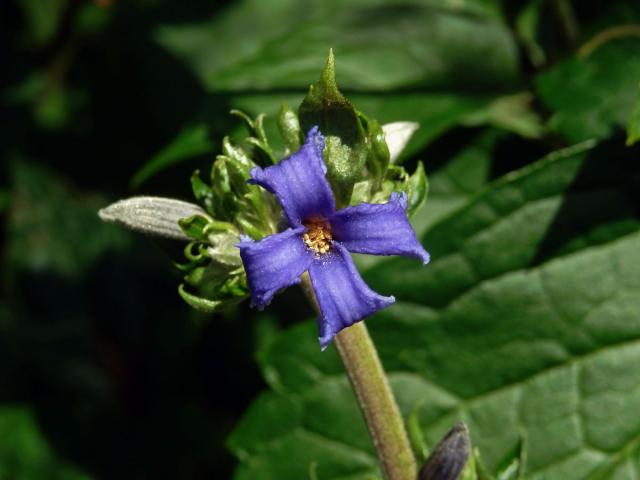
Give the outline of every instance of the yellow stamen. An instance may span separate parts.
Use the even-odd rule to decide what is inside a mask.
[[[308,247],[318,254],[325,254],[330,250],[332,243],[332,237],[330,224],[327,220],[321,217],[314,217],[302,223],[307,228],[307,232],[303,234],[303,240]]]

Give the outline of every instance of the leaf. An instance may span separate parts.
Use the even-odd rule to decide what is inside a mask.
[[[613,133],[616,128],[626,127],[637,90],[640,73],[640,38],[620,38],[609,42],[588,45],[582,49],[582,54],[565,61],[537,77],[535,86],[544,104],[553,112],[549,121],[549,128],[571,142],[576,142],[591,138],[605,138]]]
[[[518,134],[526,138],[537,138],[541,137],[543,130],[542,120],[538,114],[532,110],[531,105],[534,96],[528,92],[524,92],[516,94],[500,97],[490,103],[485,110],[467,116],[464,120],[464,125],[478,125],[489,124],[500,127]]]
[[[155,155],[139,169],[131,179],[131,186],[136,189],[155,174],[176,164],[192,158],[212,151],[213,145],[209,137],[209,129],[204,125],[197,125],[184,128],[172,142]]]
[[[485,187],[490,182],[494,150],[498,141],[504,138],[503,134],[495,130],[487,130],[480,133],[452,156],[443,166],[429,175],[429,194],[427,204],[412,220],[416,231],[420,233],[457,208],[463,205],[466,201]]]
[[[324,64],[327,48],[334,47],[338,67],[338,84],[356,108],[382,124],[394,121],[415,121],[422,125],[407,154],[413,153],[445,130],[458,123],[465,114],[481,109],[502,93],[510,91],[518,81],[519,69],[517,46],[508,28],[501,22],[498,3],[493,1],[426,1],[395,2],[350,0],[337,5],[317,0],[302,4],[293,0],[266,3],[255,0],[245,0],[236,4],[224,14],[203,22],[160,27],[155,35],[159,43],[186,64],[209,91],[220,90],[234,94],[233,106],[257,113],[263,111],[274,117],[284,99],[290,105],[297,105],[310,84],[316,81],[319,68]],[[469,86],[468,78],[474,78],[473,88]],[[215,50],[210,49],[213,42],[219,47]]]
[[[46,438],[42,435],[32,412],[28,408],[17,405],[3,405],[0,409],[0,431],[5,432],[0,442],[0,478],[32,479],[39,478],[49,478],[58,480],[88,480],[90,477],[82,473],[72,466],[57,457],[54,451],[48,444]]]
[[[427,268],[405,259],[389,259],[366,273],[364,278],[377,292],[396,295],[397,304],[367,320],[404,416],[416,415],[431,449],[457,420],[463,420],[489,469],[495,473],[515,455],[526,458],[525,478],[585,478],[591,474],[610,479],[640,460],[638,451],[640,398],[636,388],[640,380],[640,280],[637,269],[640,258],[640,221],[636,204],[640,175],[636,150],[615,149],[615,143],[598,147],[592,142],[557,152],[497,181],[428,230],[422,240],[434,259]],[[281,333],[257,356],[270,390],[262,394],[229,438],[229,446],[241,462],[234,479],[301,479],[312,461],[316,463],[318,479],[363,479],[377,472],[373,449],[355,402],[334,349],[321,353],[315,344],[316,325],[307,321]]]
[[[187,61],[204,85],[212,89],[238,90],[247,89],[304,89],[317,79],[318,65],[323,65],[328,45],[333,48],[344,71],[338,80],[342,89],[386,90],[420,84],[432,88],[456,86],[467,88],[467,75],[474,75],[475,87],[493,87],[511,84],[517,73],[517,53],[508,29],[467,1],[454,6],[447,2],[412,1],[393,4],[379,0],[370,2],[353,1],[341,2],[337,16],[335,5],[313,0],[303,6],[292,0],[266,6],[255,0],[248,0],[240,3],[225,16],[197,24],[161,27],[157,35],[158,41],[177,56]],[[212,38],[216,38],[218,56],[209,49]],[[242,26],[248,17],[254,21],[251,30]],[[233,46],[234,55],[227,55],[225,45]]]

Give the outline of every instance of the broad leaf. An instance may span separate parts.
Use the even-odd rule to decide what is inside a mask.
[[[265,112],[275,117],[283,99],[287,99],[289,105],[297,105],[310,84],[316,81],[330,46],[335,50],[338,84],[352,103],[369,117],[384,123],[401,120],[418,121],[423,127],[413,140],[408,153],[412,153],[470,113],[477,113],[498,96],[514,88],[519,76],[517,47],[508,29],[500,20],[498,1],[464,1],[458,2],[418,0],[407,2],[394,2],[351,0],[337,4],[319,1],[301,3],[291,0],[265,3],[254,0],[245,0],[230,8],[225,14],[200,23],[162,27],[157,32],[157,39],[166,49],[185,62],[208,90],[235,93],[233,105],[256,113]],[[256,93],[265,94],[256,100]],[[473,77],[473,89],[468,81]]]
[[[461,2],[456,7],[449,2],[418,1],[404,2],[364,1],[352,0],[335,4],[315,0],[304,4],[290,0],[267,4],[254,0],[245,0],[225,15],[199,24],[162,27],[158,32],[158,40],[178,57],[186,61],[209,89],[239,90],[304,89],[317,79],[318,65],[323,65],[329,46],[335,49],[341,72],[338,84],[344,89],[387,90],[417,85],[426,87],[468,89],[468,75],[474,75],[474,88],[510,85],[517,75],[517,58],[515,45],[507,28],[470,2]],[[219,46],[214,52],[210,47],[213,40]],[[233,50],[234,55],[228,55],[226,45]]]
[[[640,38],[623,38],[603,43],[596,41],[587,44],[576,57],[568,59],[538,77],[536,81],[537,90],[544,103],[552,112],[549,122],[550,128],[571,142],[581,141],[590,138],[605,138],[617,128],[626,127],[636,94],[640,77]]]
[[[457,420],[465,421],[486,465],[495,472],[522,454],[526,478],[612,478],[640,460],[636,446],[640,428],[636,413],[640,407],[636,386],[640,381],[640,276],[636,270],[640,257],[640,224],[637,207],[640,168],[634,158],[638,151],[617,152],[608,145],[598,148],[588,142],[554,154],[495,183],[427,231],[422,241],[432,254],[433,263],[425,267],[403,259],[387,260],[365,274],[368,283],[383,294],[394,294],[399,303],[367,321],[405,416],[415,416],[431,448]],[[311,321],[286,330],[263,349],[258,357],[270,389],[255,402],[230,438],[229,445],[241,461],[235,479],[306,479],[311,466],[321,479],[364,479],[379,475],[372,446],[350,390],[334,350],[320,353],[315,345],[316,327]],[[617,169],[608,167],[615,160]]]

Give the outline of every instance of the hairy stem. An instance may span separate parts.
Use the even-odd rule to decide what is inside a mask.
[[[378,455],[385,480],[415,480],[417,476],[417,468],[403,420],[376,350],[364,322],[359,322],[341,331],[334,339],[334,343],[342,360]],[[309,277],[305,274],[302,278],[302,287],[315,309],[319,311],[316,299],[310,284]]]

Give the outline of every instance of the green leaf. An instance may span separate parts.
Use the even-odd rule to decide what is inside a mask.
[[[343,73],[339,79],[340,88],[385,91],[418,84],[433,88],[467,87],[467,79],[473,74],[475,87],[493,88],[512,84],[517,72],[517,54],[514,42],[507,28],[466,1],[461,3],[419,1],[393,4],[380,0],[365,3],[353,0],[343,2],[337,7],[326,2],[314,1],[303,5],[290,0],[266,7],[256,0],[243,1],[224,16],[194,25],[167,26],[160,29],[157,37],[160,43],[180,58],[186,60],[205,85],[213,89],[257,89],[261,90],[306,87],[317,79],[317,67],[326,57],[327,46],[331,46],[340,60]],[[250,16],[254,20],[252,29],[243,28],[240,24]],[[214,36],[219,46],[217,55],[208,48]],[[234,56],[227,55],[225,45],[233,46]]]
[[[412,220],[414,227],[419,234],[424,232],[442,218],[463,205],[474,195],[483,189],[490,181],[492,166],[492,155],[497,144],[505,135],[501,132],[492,129],[481,132],[458,151],[440,168],[429,175],[428,190],[429,195],[426,207],[419,210]]]
[[[89,480],[90,477],[86,475],[56,456],[56,454],[40,431],[36,420],[30,409],[17,405],[3,405],[0,409],[0,431],[5,433],[0,440],[0,478],[30,479],[45,478],[56,480]]]
[[[624,478],[624,469],[640,461],[637,385],[640,381],[640,279],[640,220],[637,213],[637,193],[640,183],[637,151],[587,143],[555,153],[494,183],[428,230],[421,240],[433,256],[427,267],[406,259],[390,259],[365,273],[365,279],[377,292],[396,295],[397,304],[367,320],[404,416],[415,415],[431,449],[456,420],[464,420],[488,468],[495,474],[515,456],[526,457],[525,478],[586,478],[590,473],[605,478]],[[241,461],[235,479],[303,479],[311,462],[316,463],[318,479],[363,479],[378,472],[374,451],[354,399],[334,349],[319,352],[315,323],[305,322],[281,333],[257,356],[270,390],[262,394],[229,438],[229,445]]]
[[[516,94],[503,96],[498,98],[490,103],[487,108],[466,116],[463,123],[470,126],[488,124],[516,133],[526,138],[537,138],[541,137],[543,130],[542,120],[538,114],[532,109],[533,96],[529,91]]]
[[[626,143],[629,147],[640,139],[640,89],[639,89],[627,126],[627,138]]]
[[[549,123],[550,129],[561,135],[571,143],[591,138],[606,138],[617,128],[626,127],[636,94],[640,77],[640,38],[620,38],[603,43],[587,43],[578,56],[568,59],[536,78],[536,88],[542,100],[552,113]]]
[[[209,131],[207,127],[203,125],[195,125],[183,129],[174,140],[155,155],[139,169],[131,179],[131,185],[134,189],[138,187],[151,177],[161,171],[181,162],[212,151],[213,145],[209,137]]]
[[[413,153],[445,130],[456,124],[467,114],[485,108],[490,101],[514,88],[519,76],[519,62],[516,43],[509,30],[502,22],[498,1],[426,1],[398,2],[349,0],[336,5],[318,0],[302,4],[293,0],[285,0],[267,5],[257,0],[244,0],[229,8],[225,14],[203,22],[161,27],[155,35],[160,44],[185,63],[209,91],[223,90],[235,94],[232,104],[239,108],[276,115],[283,100],[292,106],[300,103],[301,95],[317,78],[318,67],[323,64],[328,47],[333,47],[338,60],[338,83],[358,110],[382,123],[404,120],[417,121],[422,125],[407,154]],[[473,89],[469,86],[468,78],[473,78]],[[212,51],[211,46],[214,42],[219,48]]]

